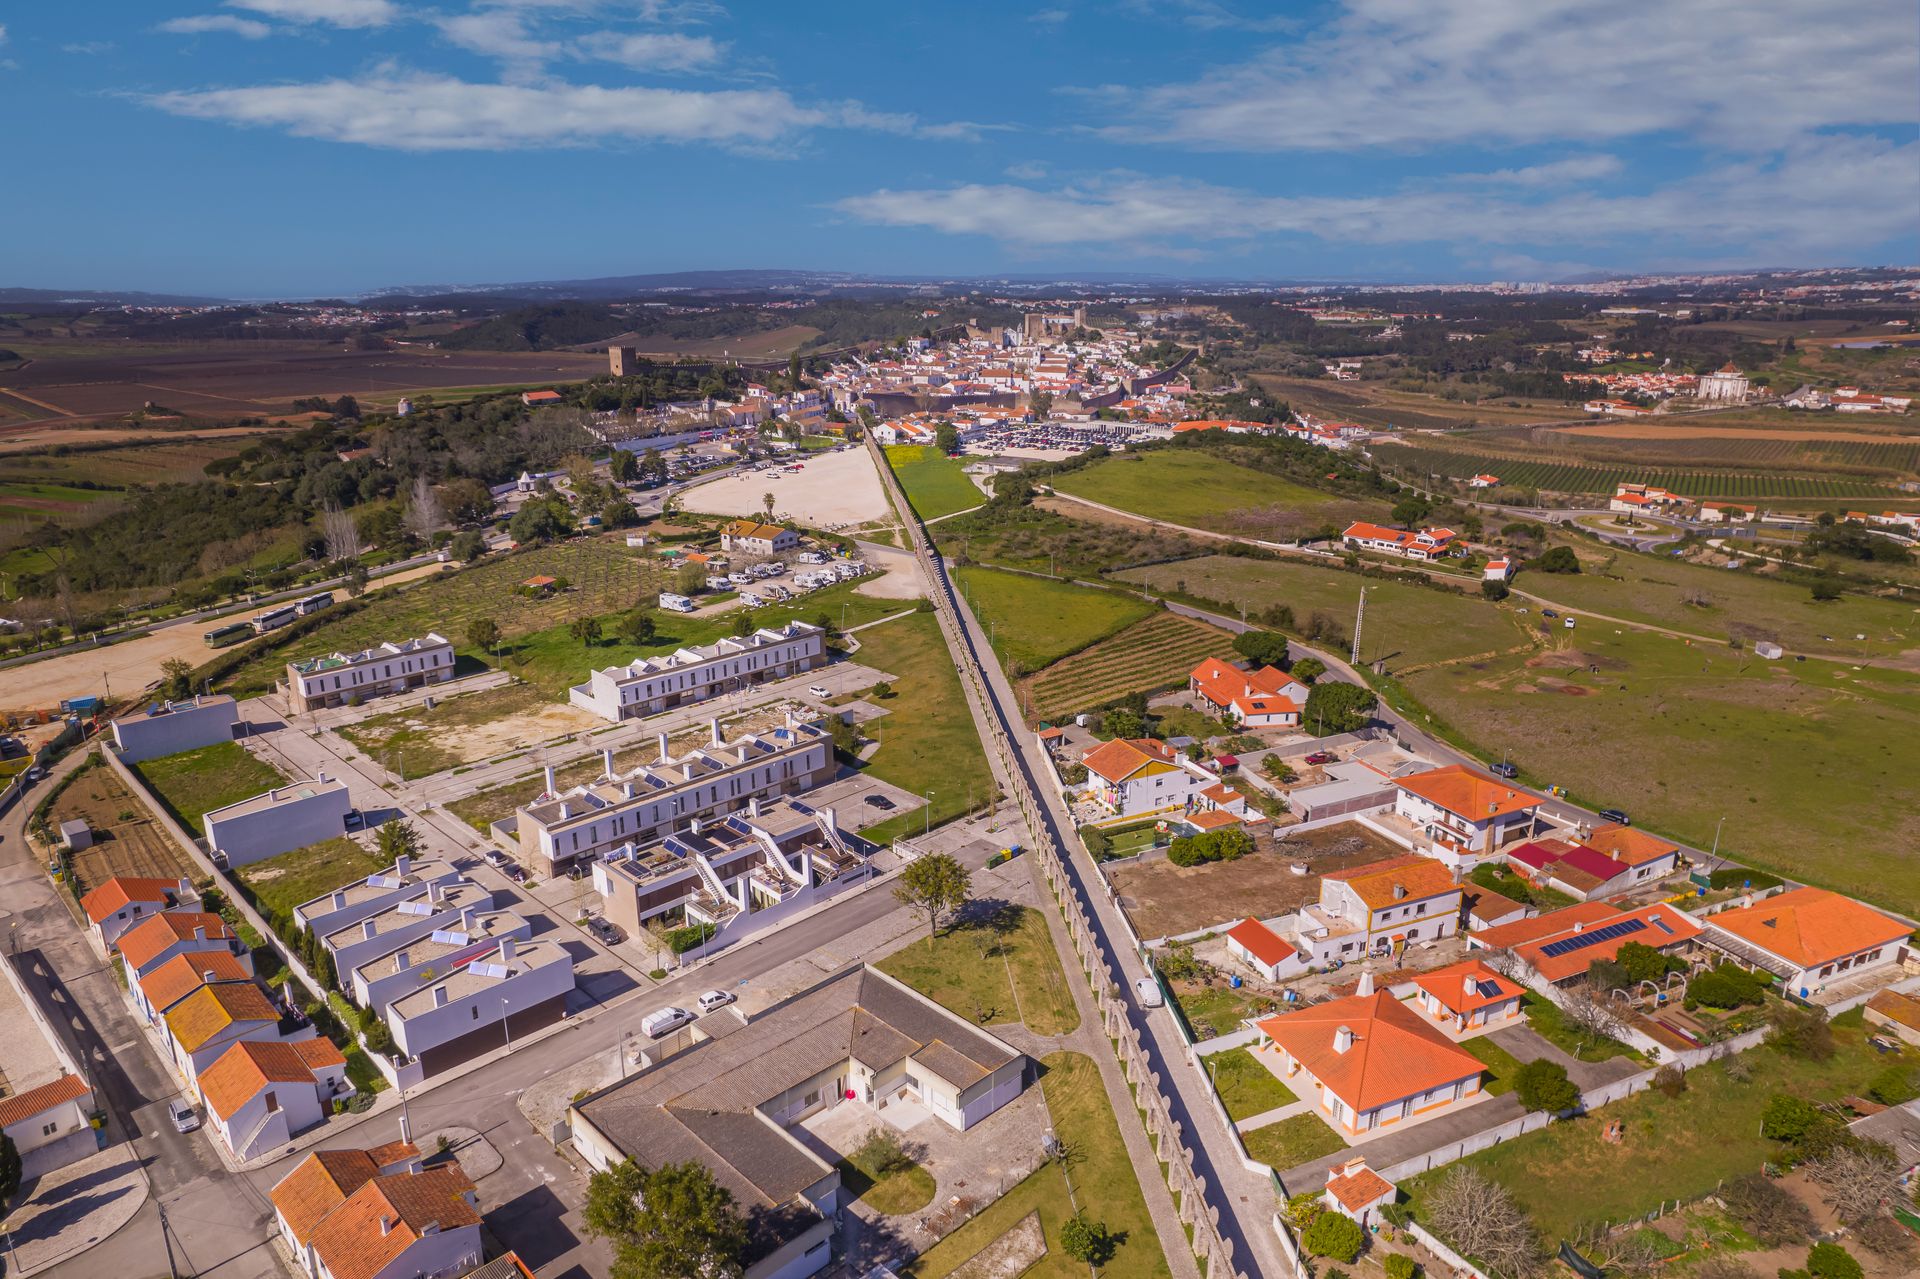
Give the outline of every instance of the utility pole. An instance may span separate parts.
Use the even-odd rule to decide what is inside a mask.
[[[1350,663],[1357,668],[1360,662],[1362,630],[1363,626],[1365,598],[1368,588],[1363,586],[1360,591],[1357,609],[1350,659]]]

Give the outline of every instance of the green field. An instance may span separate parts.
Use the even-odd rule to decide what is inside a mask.
[[[344,836],[242,866],[234,874],[246,885],[262,912],[270,916],[290,916],[295,907],[349,883],[356,882],[385,868],[385,864]]]
[[[1277,1173],[1346,1148],[1346,1142],[1317,1114],[1309,1112],[1297,1115],[1242,1133],[1242,1139],[1250,1157],[1270,1166]]]
[[[1213,625],[1162,610],[1087,649],[1057,662],[1029,680],[1024,690],[1030,713],[1039,718],[1054,718],[1097,708],[1136,692],[1149,692],[1184,683],[1192,669],[1207,657],[1224,657],[1230,652],[1231,636]]]
[[[942,1279],[1036,1210],[1048,1244],[1046,1252],[1021,1279],[1087,1279],[1090,1267],[1069,1257],[1060,1244],[1060,1226],[1073,1215],[1075,1201],[1120,1240],[1117,1252],[1099,1271],[1103,1279],[1164,1279],[1169,1271],[1136,1177],[1159,1175],[1152,1167],[1136,1171],[1128,1155],[1095,1063],[1078,1053],[1053,1053],[1041,1060],[1045,1070],[1041,1083],[1054,1132],[1072,1156],[1065,1170],[1057,1160],[1048,1162],[1008,1190],[990,1206],[909,1264],[904,1273],[914,1279]]]
[[[1159,611],[1156,605],[1128,593],[971,565],[956,571],[957,583],[984,627],[989,628],[995,654],[1016,673],[1034,671],[1090,646]]]
[[[1912,802],[1911,744],[1920,733],[1920,675],[1820,662],[1766,662],[1744,652],[1595,624],[1556,632],[1551,650],[1425,670],[1404,678],[1404,685],[1443,727],[1490,758],[1505,753],[1534,785],[1561,784],[1581,803],[1625,808],[1638,824],[1706,849],[1723,819],[1719,848],[1744,862],[1920,913],[1920,878],[1912,873],[1911,849],[1920,841],[1920,811]]]
[[[1296,1095],[1245,1048],[1235,1048],[1210,1054],[1200,1059],[1210,1076],[1230,1118],[1239,1121],[1297,1101]]]
[[[962,463],[941,453],[935,446],[915,445],[889,445],[885,450],[890,465],[906,490],[909,500],[922,521],[931,520],[982,505],[986,498],[964,472]]]
[[[1080,1017],[1043,915],[1029,907],[1005,905],[989,914],[981,911],[928,940],[923,933],[876,966],[957,1014],[984,1026],[1019,1021],[1039,1035],[1062,1035],[1077,1029]]]
[[[1684,496],[1700,498],[1770,498],[1797,501],[1828,501],[1901,496],[1895,484],[1843,475],[1819,475],[1798,471],[1691,470],[1631,464],[1611,465],[1562,462],[1537,458],[1475,450],[1470,445],[1461,448],[1418,446],[1395,442],[1375,445],[1373,454],[1385,469],[1410,476],[1440,475],[1461,481],[1479,473],[1497,474],[1505,485],[1572,494],[1610,494],[1618,484],[1630,482],[1657,485]]]
[[[250,754],[238,743],[224,742],[211,746],[152,759],[131,766],[171,815],[191,833],[203,833],[202,820],[204,813],[260,794],[288,781],[279,770]]]
[[[1062,475],[1052,482],[1058,492],[1172,523],[1220,532],[1249,533],[1251,526],[1276,517],[1280,512],[1308,514],[1313,524],[1337,517],[1324,508],[1355,505],[1329,494],[1196,450],[1156,450],[1119,455]]]
[[[1385,659],[1393,669],[1508,650],[1526,643],[1509,614],[1478,597],[1401,582],[1370,580],[1353,573],[1289,561],[1259,561],[1227,556],[1204,557],[1116,573],[1118,580],[1217,602],[1226,614],[1244,607],[1252,620],[1271,606],[1284,605],[1292,609],[1298,629],[1306,627],[1314,613],[1324,613],[1340,640],[1328,645],[1344,653],[1351,634],[1361,587],[1368,587],[1361,656],[1365,663]]]

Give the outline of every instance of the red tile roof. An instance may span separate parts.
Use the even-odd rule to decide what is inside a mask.
[[[163,1013],[204,985],[214,982],[249,981],[250,975],[237,958],[225,951],[178,954],[138,980],[148,1006],[157,1013]]]
[[[373,1152],[355,1149],[313,1151],[271,1190],[270,1197],[296,1242],[304,1246],[320,1222],[350,1194],[377,1175],[381,1165]]]
[[[132,903],[164,905],[176,905],[182,888],[179,879],[114,876],[82,897],[81,904],[90,921],[97,925]]]
[[[1541,804],[1541,799],[1479,770],[1456,763],[1398,779],[1397,786],[1449,812],[1475,822],[1512,813],[1532,810]]]
[[[1823,889],[1804,887],[1763,899],[1750,906],[1723,911],[1708,918],[1709,925],[1806,969],[1904,939],[1912,931],[1907,925],[1847,897]]]
[[[1478,959],[1469,959],[1449,966],[1428,972],[1415,979],[1415,985],[1436,997],[1443,1006],[1457,1014],[1463,1015],[1519,997],[1523,992],[1518,984],[1502,976]],[[1474,982],[1474,991],[1468,994],[1467,981]]]
[[[275,1084],[315,1085],[314,1067],[294,1044],[275,1041],[242,1041],[231,1046],[210,1064],[199,1077],[200,1090],[208,1105],[221,1120],[228,1120],[264,1089]],[[343,1065],[344,1059],[335,1048],[332,1055]]]
[[[137,970],[177,943],[193,940],[196,928],[204,928],[209,949],[222,947],[235,936],[219,915],[198,911],[170,911],[153,916],[120,936],[118,947],[125,960]]]
[[[1120,739],[1116,738],[1086,753],[1081,761],[1088,771],[1110,782],[1118,783],[1156,764],[1169,768],[1174,766],[1171,749],[1153,739]]]
[[[1331,1176],[1324,1190],[1351,1212],[1357,1212],[1387,1196],[1395,1193],[1395,1186],[1365,1165],[1364,1160],[1357,1159],[1350,1162],[1346,1171]]]
[[[1483,1065],[1389,993],[1384,991],[1335,1000],[1258,1022],[1259,1028],[1332,1093],[1356,1112],[1364,1112],[1462,1080],[1478,1077]],[[1336,1049],[1337,1034],[1343,1028],[1352,1032],[1354,1042],[1343,1052]]]
[[[333,1279],[373,1279],[397,1259],[433,1225],[443,1232],[480,1224],[481,1218],[463,1197],[473,1190],[472,1183],[456,1167],[441,1167],[417,1173],[401,1173],[376,1177],[360,1186],[320,1222],[312,1235],[312,1249]]]
[[[80,1098],[90,1091],[89,1084],[79,1076],[68,1074],[35,1088],[0,1099],[0,1127],[6,1127],[32,1118],[60,1104]]]
[[[1460,889],[1449,869],[1437,861],[1413,853],[1356,867],[1324,874],[1323,881],[1345,882],[1369,909],[1378,910],[1454,892]],[[1395,891],[1404,889],[1403,896]]]
[[[1593,921],[1567,920],[1565,926],[1513,947],[1515,952],[1551,983],[1561,981],[1585,971],[1594,960],[1612,960],[1624,944],[1635,941],[1661,950],[1697,938],[1703,929],[1689,916],[1664,902],[1628,911],[1611,911]],[[1573,949],[1561,949],[1555,945],[1590,929],[1639,920],[1645,927]],[[1580,908],[1570,907],[1532,920],[1520,921],[1508,928],[1569,915]],[[1483,941],[1505,928],[1489,930],[1476,936]],[[1547,954],[1549,948],[1562,950],[1557,954]]]
[[[1296,953],[1295,948],[1257,919],[1247,918],[1230,928],[1225,935],[1230,940],[1238,943],[1263,964],[1273,966],[1293,958]]]

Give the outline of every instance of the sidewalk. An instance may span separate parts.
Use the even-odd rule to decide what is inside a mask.
[[[119,1144],[47,1174],[25,1186],[23,1198],[3,1224],[10,1246],[7,1261],[12,1273],[24,1276],[52,1267],[104,1241],[129,1222],[148,1200],[148,1185],[130,1145]]]

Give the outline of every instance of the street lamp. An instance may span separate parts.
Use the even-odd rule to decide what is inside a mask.
[[[931,800],[937,792],[931,789],[924,793],[927,803],[924,811],[925,823],[923,831],[923,838],[930,833]]]

